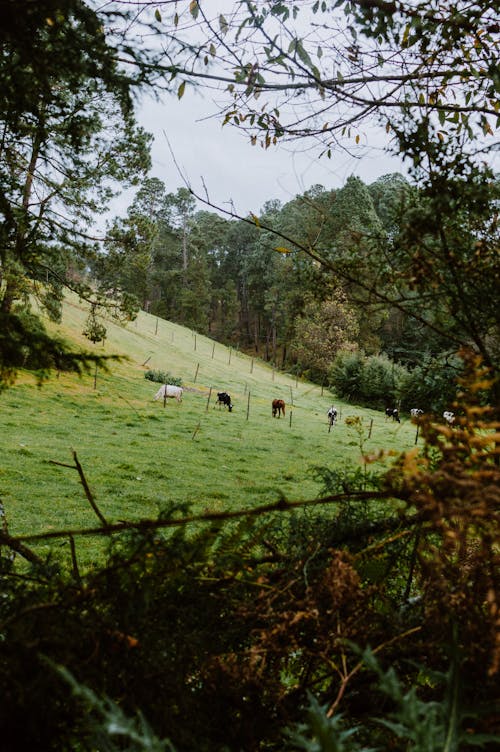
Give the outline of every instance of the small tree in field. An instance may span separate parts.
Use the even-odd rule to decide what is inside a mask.
[[[305,306],[303,315],[298,318],[295,327],[295,339],[291,345],[302,370],[307,370],[313,375],[322,377],[326,375],[334,359],[339,351],[347,351],[356,347],[354,343],[358,330],[358,324],[354,313],[347,304],[345,296],[338,290],[334,297],[321,303],[312,301]]]

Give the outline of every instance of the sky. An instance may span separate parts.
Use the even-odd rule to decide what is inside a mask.
[[[374,148],[360,160],[344,152],[331,158],[318,158],[319,151],[304,150],[298,142],[267,149],[250,144],[247,136],[234,127],[221,125],[222,118],[215,118],[216,107],[210,100],[187,90],[180,101],[175,95],[166,95],[161,103],[145,97],[138,106],[137,115],[139,123],[154,136],[150,177],[157,177],[164,183],[169,194],[188,183],[196,193],[205,196],[205,187],[211,202],[225,209],[231,209],[231,202],[236,212],[245,216],[250,212],[257,214],[267,200],[278,199],[284,203],[318,183],[328,189],[341,188],[350,175],[357,175],[367,184],[386,174],[397,172],[406,173],[402,161],[383,152],[382,147]],[[131,192],[120,201],[126,208],[135,192]],[[370,137],[372,145],[377,143],[374,132]],[[199,205],[209,211],[215,209]]]

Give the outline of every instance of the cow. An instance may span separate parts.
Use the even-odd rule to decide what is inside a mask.
[[[183,388],[178,386],[169,384],[163,384],[160,388],[156,394],[154,400],[170,398],[175,398],[179,404],[182,400]]]
[[[279,418],[281,414],[285,415],[285,402],[281,399],[274,399],[272,402],[272,416],[275,417],[277,416]]]
[[[233,406],[230,395],[226,392],[217,392],[217,398],[216,405],[222,406],[223,405],[227,407],[229,412],[233,411],[232,410]],[[215,404],[214,407],[215,409]]]
[[[337,408],[333,406],[331,406],[328,411],[327,414],[329,425],[332,426],[337,420]]]
[[[399,412],[397,408],[386,408],[385,412],[386,418],[391,418],[391,416],[394,422],[400,423]]]
[[[411,417],[416,418],[418,418],[423,415],[423,410],[418,408],[414,408],[410,410],[410,413]]]
[[[443,414],[443,418],[448,425],[453,425],[455,421],[455,416],[453,412],[449,411],[444,411]]]

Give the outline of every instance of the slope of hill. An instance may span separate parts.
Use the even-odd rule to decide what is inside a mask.
[[[55,375],[39,389],[31,374],[22,374],[17,384],[1,396],[2,418],[0,484],[10,532],[15,535],[62,529],[77,529],[100,524],[85,497],[72,452],[78,459],[99,509],[107,521],[153,517],[170,504],[183,505],[198,512],[253,507],[286,497],[291,500],[314,498],[322,491],[315,467],[336,467],[342,474],[350,466],[359,467],[362,451],[374,453],[382,449],[405,449],[414,444],[415,427],[408,422],[392,424],[380,413],[335,402],[340,411],[338,424],[329,432],[326,415],[333,396],[315,385],[278,372],[262,362],[225,347],[187,329],[141,312],[136,320],[122,327],[107,319],[107,340],[95,348],[104,354],[119,354],[125,359],[111,363],[109,372],[102,371],[79,378],[70,374]],[[63,321],[56,331],[79,346],[90,350],[93,346],[82,334],[88,312],[75,296],[65,301]],[[183,401],[152,401],[158,385],[144,378],[148,369],[160,369],[182,379],[185,389]],[[215,407],[215,391],[228,390],[235,406],[232,412]],[[271,415],[271,400],[276,397],[286,400],[286,415],[278,420]],[[357,428],[345,422],[346,415],[362,419]],[[85,542],[86,557],[93,558],[92,544]]]

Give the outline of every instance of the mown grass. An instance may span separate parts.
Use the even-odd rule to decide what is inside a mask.
[[[361,462],[360,437],[345,421],[346,416],[360,416],[363,427],[363,449],[367,452],[407,449],[414,445],[416,428],[407,420],[400,425],[388,422],[382,413],[346,405],[314,385],[274,371],[266,365],[185,329],[141,312],[139,319],[123,328],[107,320],[108,338],[99,351],[124,355],[128,360],[111,364],[110,371],[78,377],[62,373],[38,388],[31,374],[22,374],[17,384],[0,395],[1,424],[0,441],[0,491],[11,535],[94,526],[99,522],[86,499],[76,470],[53,463],[72,464],[75,451],[99,508],[109,522],[154,517],[170,503],[188,503],[194,512],[233,510],[257,506],[286,498],[292,500],[315,498],[321,489],[311,470],[316,466],[344,468]],[[152,400],[158,386],[143,377],[149,368],[164,370],[182,378],[186,389],[182,403]],[[88,349],[93,348],[81,334],[87,313],[75,297],[68,300],[59,333]],[[101,543],[92,537],[78,539],[78,554],[87,565],[99,554]],[[232,413],[213,407],[216,390],[229,390],[235,406]],[[286,399],[287,415],[278,420],[271,417],[271,400],[275,397]],[[337,425],[329,432],[325,413],[333,400],[342,413]],[[66,542],[51,544],[52,550],[68,550]],[[38,551],[48,551],[48,545],[38,545]]]

